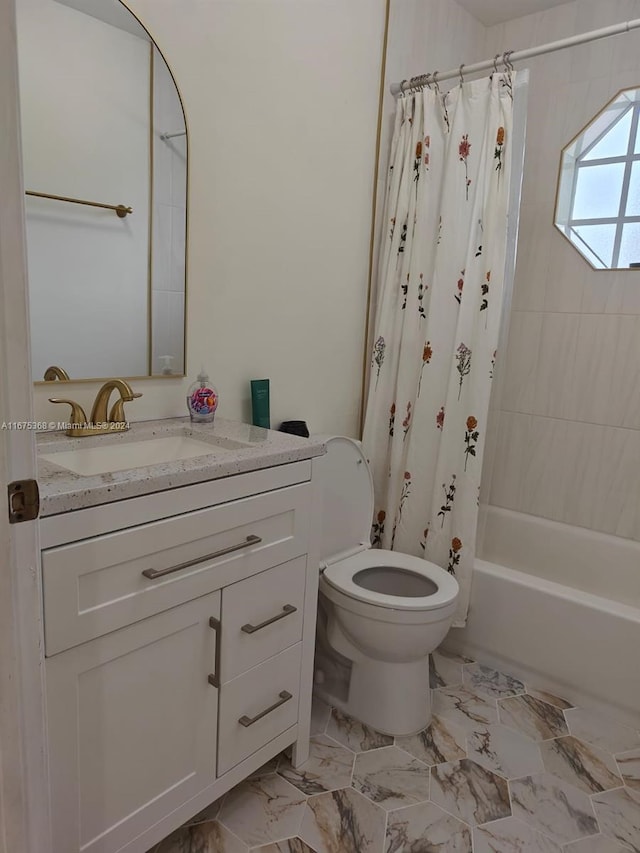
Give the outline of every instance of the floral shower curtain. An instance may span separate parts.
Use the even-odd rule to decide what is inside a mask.
[[[375,488],[374,546],[422,556],[453,573],[461,586],[460,602],[454,625],[464,626],[468,607],[476,535],[481,471],[491,386],[496,358],[503,299],[512,127],[512,73],[461,84],[444,96],[429,89],[398,99],[389,166],[379,270],[380,287],[363,442],[373,472]]]

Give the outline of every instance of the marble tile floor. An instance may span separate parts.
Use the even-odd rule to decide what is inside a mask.
[[[431,682],[434,716],[429,728],[415,736],[394,738],[378,733],[319,701],[314,703],[311,756],[302,768],[295,770],[285,756],[278,756],[148,853],[630,853],[640,853],[640,732],[582,709],[557,696],[535,690],[515,678],[459,656],[437,651],[431,658]]]

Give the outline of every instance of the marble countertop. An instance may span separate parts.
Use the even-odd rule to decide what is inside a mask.
[[[42,517],[112,502],[174,488],[308,459],[326,452],[322,439],[300,437],[216,417],[214,424],[192,424],[188,417],[133,423],[128,431],[118,434],[74,439],[66,436],[64,432],[40,433],[37,437],[37,465]],[[75,473],[52,460],[43,459],[42,454],[52,457],[58,452],[96,448],[146,441],[166,437],[186,437],[213,445],[211,454],[176,461],[159,463],[99,474],[83,475]]]

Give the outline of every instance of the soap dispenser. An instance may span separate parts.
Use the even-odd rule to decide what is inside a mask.
[[[190,416],[192,422],[207,423],[213,422],[219,399],[219,395],[210,383],[208,375],[202,367],[196,381],[190,386],[187,396],[187,406]]]
[[[172,365],[171,367],[174,357],[170,355],[158,356],[162,366],[161,375],[173,375]]]

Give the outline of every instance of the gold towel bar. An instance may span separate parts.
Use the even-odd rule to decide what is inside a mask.
[[[85,205],[106,209],[115,211],[119,218],[123,218],[132,213],[132,208],[121,205],[112,205],[89,201],[68,197],[30,191],[26,191],[26,195],[37,197],[44,198]]]

